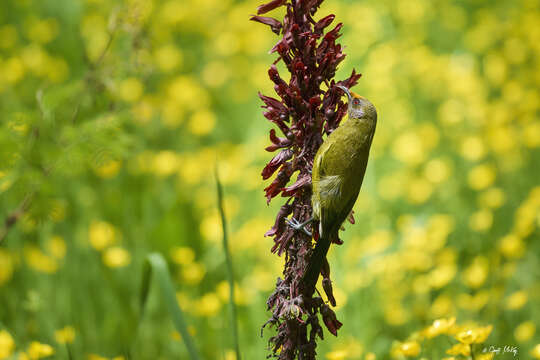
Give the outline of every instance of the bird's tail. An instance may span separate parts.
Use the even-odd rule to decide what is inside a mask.
[[[331,243],[331,240],[329,236],[325,236],[319,238],[310,258],[307,268],[302,280],[303,286],[303,292],[305,296],[310,296],[314,293],[316,284],[319,277],[320,272],[324,262]]]

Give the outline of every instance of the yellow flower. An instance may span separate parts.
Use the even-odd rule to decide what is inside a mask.
[[[157,175],[166,177],[172,174],[177,171],[180,164],[180,161],[177,154],[168,150],[164,150],[166,151],[161,151],[155,155],[153,159],[152,166],[153,170]]]
[[[438,184],[446,180],[449,176],[451,172],[450,167],[447,162],[441,159],[433,159],[427,163],[424,171],[424,175],[427,180],[435,184]]]
[[[528,300],[528,296],[526,292],[522,290],[513,293],[509,295],[506,299],[506,308],[510,310],[517,310],[521,308],[526,304]]]
[[[493,221],[493,216],[492,212],[486,209],[483,209],[471,214],[469,221],[469,225],[472,230],[479,232],[484,232],[490,229],[492,225]]]
[[[531,321],[526,321],[518,325],[514,331],[514,336],[518,342],[524,343],[531,339],[534,335],[536,330],[536,325]]]
[[[47,242],[47,248],[50,254],[57,259],[62,259],[65,257],[66,251],[66,245],[64,240],[61,236],[55,235],[50,238]]]
[[[476,256],[469,267],[464,270],[462,275],[464,283],[471,288],[478,288],[484,283],[487,278],[489,270],[489,263],[486,257],[482,256]]]
[[[187,264],[183,267],[181,272],[183,280],[187,283],[191,285],[195,285],[199,283],[203,278],[205,274],[206,270],[204,265],[200,263],[195,262]]]
[[[376,360],[376,355],[372,352],[370,352],[366,354],[365,359],[366,360]]]
[[[466,344],[462,343],[457,343],[459,344],[456,344],[451,348],[446,351],[447,354],[456,356],[458,355],[469,356],[470,354],[470,346]]]
[[[468,177],[468,182],[471,188],[475,190],[481,190],[485,189],[490,186],[494,183],[496,176],[496,171],[492,166],[485,164],[482,165],[479,165],[475,167],[469,172]]]
[[[421,350],[421,348],[418,342],[414,341],[408,341],[401,344],[398,350],[401,354],[407,357],[417,357]]]
[[[190,264],[194,261],[195,257],[195,253],[193,249],[189,247],[180,247],[176,246],[178,247],[173,247],[170,252],[170,255],[173,262],[179,265],[186,265]]]
[[[214,113],[207,110],[199,110],[193,114],[189,120],[188,125],[189,130],[194,134],[200,136],[209,134],[213,130],[215,126],[216,120],[216,116]]]
[[[506,200],[506,196],[502,189],[494,187],[487,190],[479,195],[478,199],[480,206],[485,207],[493,208],[494,209],[498,208],[503,205]]]
[[[534,358],[539,359],[540,359],[540,344],[537,344],[531,351],[530,353]]]
[[[424,330],[424,335],[428,338],[432,338],[437,336],[441,334],[447,334],[449,330],[453,327],[456,321],[455,317],[445,319],[445,318],[435,320],[431,326]]]
[[[495,354],[496,353],[490,352],[486,352],[488,353],[478,354],[476,355],[475,359],[480,360],[492,360],[494,358]]]
[[[223,360],[237,360],[236,353],[234,350],[228,349],[225,352],[225,359]]]
[[[520,258],[525,252],[525,245],[523,241],[520,237],[515,234],[510,234],[505,236],[500,240],[498,245],[499,249],[504,256],[508,258]]]
[[[466,345],[483,343],[487,338],[490,334],[492,330],[492,325],[488,325],[490,326],[471,328],[473,329],[468,329],[460,332],[455,335],[455,338],[463,344]],[[448,353],[451,355],[458,355],[456,354],[452,354]]]
[[[105,265],[111,268],[126,267],[131,261],[131,257],[129,252],[125,249],[119,246],[115,246],[107,249],[102,255],[103,261]]]
[[[343,360],[348,358],[348,351],[346,350],[336,350],[326,353],[325,357],[330,360]]]
[[[157,64],[162,71],[167,72],[171,71],[175,69],[181,65],[183,58],[182,53],[177,47],[172,44],[169,44],[162,46],[155,51],[154,56]]]
[[[221,302],[218,296],[214,293],[207,293],[200,298],[196,303],[196,310],[199,315],[204,316],[212,316],[216,315],[219,311],[221,307]]]
[[[29,267],[40,272],[47,273],[55,273],[58,269],[58,265],[57,260],[45,254],[35,245],[29,246],[24,246],[24,253],[25,259]]]
[[[57,36],[59,27],[57,22],[55,19],[51,19],[37,20],[37,19],[30,22],[26,28],[27,30],[28,36],[31,41],[40,43],[44,44],[49,42]]]
[[[34,342],[31,342],[27,351],[28,355],[28,356],[31,360],[44,358],[47,357],[51,356],[54,354],[54,350],[51,346],[47,344],[43,344],[36,341],[32,341]]]
[[[117,160],[111,160],[111,159],[102,164],[94,170],[97,175],[102,178],[107,179],[112,178],[117,175],[119,171],[121,166],[121,162]]]
[[[134,102],[138,100],[142,96],[144,89],[143,85],[138,78],[131,77],[126,79],[122,80],[119,85],[118,94],[121,99],[127,102]]]
[[[61,329],[57,330],[56,330],[54,334],[56,342],[60,344],[72,344],[75,338],[75,329],[71,326],[67,326]]]
[[[116,240],[116,231],[114,227],[110,224],[104,221],[98,221],[94,220],[90,225],[89,232],[89,239],[90,243],[95,249],[100,251],[113,244]]]
[[[6,359],[11,356],[12,353],[15,348],[15,343],[10,333],[5,330],[0,330],[0,359]]]
[[[412,131],[401,134],[395,141],[392,149],[394,157],[398,159],[407,164],[416,164],[420,163],[424,160],[426,151],[425,151],[422,140],[419,134]]]
[[[484,157],[485,153],[485,147],[483,142],[480,137],[472,136],[466,138],[463,142],[461,148],[461,152],[462,156],[469,160],[473,161],[478,160]]]

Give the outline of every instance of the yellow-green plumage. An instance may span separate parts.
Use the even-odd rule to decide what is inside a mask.
[[[328,136],[319,149],[314,159],[312,175],[313,196],[312,194],[313,219],[319,221],[319,239],[310,259],[304,278],[304,287],[308,293],[313,293],[321,268],[332,240],[337,238],[340,227],[351,211],[359,193],[367,166],[370,148],[375,130],[377,118],[375,107],[366,99],[350,92],[343,87],[349,97],[349,103],[348,118],[333,132]]]

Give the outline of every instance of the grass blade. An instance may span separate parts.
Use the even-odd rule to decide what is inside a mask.
[[[200,358],[193,341],[188,331],[182,310],[179,306],[169,273],[167,264],[162,255],[158,253],[150,253],[147,258],[144,266],[142,283],[140,297],[140,304],[141,318],[143,315],[151,283],[152,273],[158,284],[170,315],[176,330],[180,333],[192,360],[199,360]]]
[[[215,175],[217,191],[218,207],[221,219],[223,236],[223,246],[225,254],[230,295],[229,293],[231,312],[231,326],[233,333],[233,338],[236,354],[236,360],[241,360],[240,353],[237,319],[237,312],[234,293],[234,275],[232,261],[232,257],[229,249],[226,217],[223,204],[223,190],[219,178],[218,171],[216,165],[215,171]]]

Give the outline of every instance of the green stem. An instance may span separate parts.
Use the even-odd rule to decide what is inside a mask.
[[[232,261],[232,257],[229,248],[228,239],[227,224],[223,202],[223,189],[219,179],[217,164],[215,170],[215,178],[216,180],[218,207],[221,219],[223,236],[223,246],[225,254],[229,287],[229,294],[231,313],[231,322],[236,355],[237,360],[241,360],[239,341],[237,319],[237,312],[234,293],[234,275]]]

